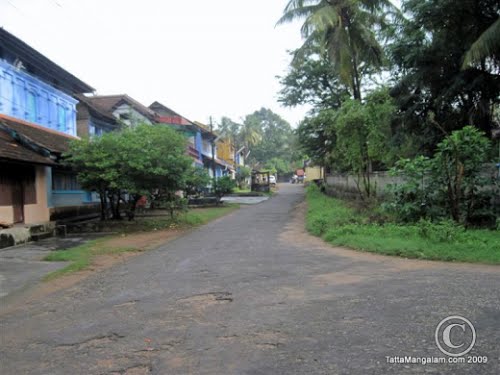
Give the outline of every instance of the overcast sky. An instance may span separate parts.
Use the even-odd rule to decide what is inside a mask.
[[[192,0],[188,1],[154,0],[0,0],[0,25],[96,89],[98,94],[112,94],[127,93],[147,106],[156,99],[190,119],[207,122],[210,115],[217,119],[225,115],[237,121],[246,115],[262,107],[270,108],[294,125],[305,115],[307,108],[291,109],[281,107],[276,99],[280,86],[275,76],[285,74],[290,58],[286,51],[301,46],[300,24],[274,27],[288,0]]]

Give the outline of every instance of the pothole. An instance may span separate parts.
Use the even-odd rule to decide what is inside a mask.
[[[196,304],[203,305],[208,305],[220,303],[228,303],[233,301],[232,294],[228,292],[212,292],[210,293],[201,294],[183,298],[177,300],[178,303]]]

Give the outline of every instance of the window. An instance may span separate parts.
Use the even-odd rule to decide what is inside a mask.
[[[89,135],[92,136],[100,136],[105,132],[103,128],[95,125],[91,123],[89,125]]]
[[[57,190],[70,191],[81,190],[81,187],[77,180],[76,175],[69,172],[59,171],[53,171],[52,178],[52,190]]]
[[[51,95],[49,99],[48,106],[48,121],[49,127],[53,129],[57,129],[57,107],[58,109],[57,102],[57,97]]]
[[[33,122],[37,122],[37,117],[38,113],[37,108],[37,97],[36,93],[32,91],[28,91],[27,96],[27,104],[26,108],[27,116],[27,121]]]
[[[67,111],[65,107],[61,105],[59,105],[58,108],[58,114],[57,129],[63,132],[67,131],[66,130],[66,113]]]

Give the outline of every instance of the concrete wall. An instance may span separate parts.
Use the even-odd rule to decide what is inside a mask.
[[[46,167],[42,166],[36,166],[35,171],[36,204],[24,204],[24,223],[29,224],[49,222],[50,216],[47,199],[47,182]],[[14,219],[13,206],[0,206],[0,220],[9,223],[13,223]]]
[[[359,183],[362,188],[362,179],[359,179],[358,176],[346,174],[338,174],[336,175],[328,175],[326,179],[327,185],[341,189],[352,191],[357,189],[357,183]],[[385,188],[390,184],[400,183],[404,180],[400,177],[394,177],[389,175],[388,172],[373,172],[370,176],[370,181],[372,185],[376,187],[377,193],[382,193],[387,189]],[[308,173],[307,175],[308,180],[310,180]]]
[[[79,103],[77,106],[77,135],[82,138],[85,138],[89,136],[89,125],[90,115],[87,106],[83,104]]]
[[[9,224],[13,222],[13,207],[11,206],[0,206],[0,221],[7,223],[9,223]]]
[[[46,222],[50,220],[50,216],[47,199],[47,194],[46,171],[44,166],[37,166],[35,169],[36,177],[35,181],[36,189],[36,204],[30,204],[24,206],[24,211],[25,223],[29,224]]]
[[[114,110],[113,115],[118,119],[120,119],[120,115],[125,115],[129,117],[128,119],[121,119],[122,122],[129,126],[134,126],[141,123],[145,123],[150,125],[152,124],[150,120],[134,109],[130,106],[125,103],[120,106]]]

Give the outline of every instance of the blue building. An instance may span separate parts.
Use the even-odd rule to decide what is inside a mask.
[[[93,88],[68,72],[4,29],[0,29],[0,220],[9,223],[38,223],[56,219],[57,217],[81,212],[92,208],[92,196],[81,190],[73,173],[59,164],[60,157],[68,148],[69,141],[77,138],[77,95],[93,92]]]
[[[193,163],[198,166],[205,168],[208,174],[213,177],[215,168],[215,177],[219,178],[225,175],[231,175],[230,170],[234,167],[217,156],[217,134],[209,129],[209,127],[197,121],[192,122],[163,104],[156,101],[148,107],[156,113],[155,122],[173,127],[181,132],[186,136],[188,145],[187,154],[193,158]],[[214,147],[212,151],[212,142]]]

